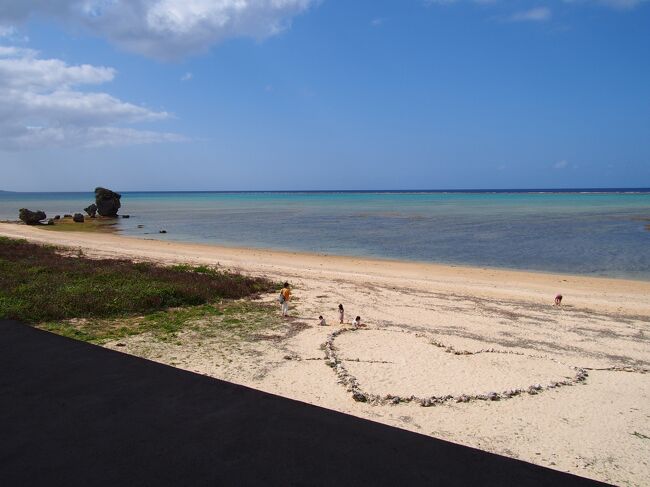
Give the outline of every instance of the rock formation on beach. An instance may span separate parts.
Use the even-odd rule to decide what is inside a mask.
[[[93,203],[87,207],[83,209],[90,217],[91,218],[95,218],[97,211],[97,205]]]
[[[101,216],[113,217],[117,216],[117,213],[121,205],[120,201],[121,195],[105,188],[97,187],[95,190],[95,195],[97,211]]]
[[[73,221],[79,223],[83,223],[85,220],[83,214],[79,213],[75,213],[73,217]]]
[[[38,211],[34,212],[22,207],[19,211],[19,219],[28,225],[38,225],[41,221],[46,219],[46,214],[42,211]]]

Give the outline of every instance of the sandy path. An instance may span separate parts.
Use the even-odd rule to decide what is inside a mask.
[[[141,336],[129,340],[121,350],[315,404],[577,474],[624,485],[650,485],[650,372],[650,312],[650,282],[646,282],[326,256],[146,240],[102,234],[64,233],[0,223],[0,234],[80,248],[91,255],[128,257],[165,262],[216,263],[278,280],[288,279],[296,287],[289,326],[301,325],[305,329],[282,340],[243,344],[229,355],[216,341],[197,347],[190,335],[174,343],[161,343]],[[446,402],[429,408],[413,403],[374,405],[355,401],[326,361],[322,346],[331,332],[337,330],[336,305],[344,303],[348,317],[361,314],[368,330],[341,334],[333,341],[338,357],[364,391],[381,395],[481,394],[562,381],[575,375],[576,368],[587,369],[589,376],[581,383],[495,401]],[[562,308],[551,306],[556,292],[566,296]],[[462,352],[491,351],[457,356],[431,342]],[[318,327],[316,318],[321,313],[331,326]]]

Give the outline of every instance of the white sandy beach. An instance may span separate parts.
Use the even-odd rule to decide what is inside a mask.
[[[188,334],[175,342],[159,342],[142,335],[106,345],[111,348],[343,412],[572,473],[621,485],[650,485],[650,341],[650,282],[340,257],[138,239],[111,234],[59,232],[12,224],[0,224],[0,235],[83,249],[90,256],[123,257],[167,263],[215,264],[292,283],[294,291],[286,333],[274,339],[244,344],[236,351],[223,350],[218,342],[203,342],[199,348]],[[426,408],[414,401],[395,404],[356,402],[340,371],[355,379],[358,389],[370,396],[431,397],[468,396],[469,402],[450,400]],[[328,366],[324,346],[333,331],[339,330],[336,307],[345,304],[347,321],[360,314],[367,329],[339,334],[329,339],[339,367]],[[542,388],[504,398],[504,391],[527,390],[532,386]],[[554,308],[552,300],[557,292],[564,294],[563,306]],[[501,396],[495,401],[475,399],[493,392]],[[318,327],[317,317],[324,314],[329,326]],[[588,375],[585,380],[575,380],[583,369]]]

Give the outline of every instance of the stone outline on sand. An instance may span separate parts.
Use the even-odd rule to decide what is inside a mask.
[[[344,385],[351,394],[354,400],[358,402],[366,402],[373,405],[380,405],[406,403],[417,403],[424,407],[428,407],[452,401],[459,403],[481,400],[482,401],[508,399],[523,394],[535,395],[543,391],[576,384],[584,382],[588,375],[587,371],[582,368],[568,365],[552,358],[531,355],[518,352],[497,350],[493,348],[479,350],[474,352],[457,350],[451,346],[447,346],[437,340],[431,339],[429,343],[439,348],[443,348],[445,352],[457,355],[473,355],[485,353],[511,354],[549,360],[569,367],[576,371],[574,378],[558,381],[553,381],[546,385],[534,384],[524,389],[510,389],[500,392],[490,392],[486,394],[469,394],[422,397],[414,396],[402,396],[390,394],[383,395],[373,394],[365,391],[361,388],[357,379],[349,373],[342,360],[336,352],[334,341],[339,335],[349,332],[359,332],[365,330],[354,328],[343,328],[328,335],[323,345],[326,357],[324,362],[333,369],[338,378],[338,383]],[[414,333],[415,337],[427,337],[421,333]],[[374,331],[389,331],[387,330],[370,329]],[[412,333],[402,329],[401,333]]]

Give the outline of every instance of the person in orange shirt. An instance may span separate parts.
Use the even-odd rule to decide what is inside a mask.
[[[282,289],[280,294],[280,298],[282,313],[282,317],[288,316],[288,310],[289,302],[291,299],[291,292],[289,283],[285,282]]]

